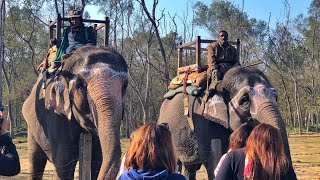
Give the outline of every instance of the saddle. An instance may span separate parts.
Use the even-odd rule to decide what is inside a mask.
[[[176,89],[181,86],[183,86],[184,81],[186,78],[186,85],[188,86],[190,85],[197,88],[202,86],[206,83],[207,79],[207,75],[206,71],[202,71],[204,72],[192,72],[190,73],[186,72],[182,74],[177,75],[176,77],[172,79],[168,87],[168,89],[173,90],[171,89]]]

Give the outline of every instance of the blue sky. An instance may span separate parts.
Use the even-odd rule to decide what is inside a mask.
[[[276,22],[278,21],[282,21],[285,17],[284,4],[284,0],[244,0],[244,11],[245,13],[246,11],[250,18],[254,18],[262,20],[268,22],[269,16],[271,12],[270,25],[271,26],[275,26]],[[312,0],[288,0],[288,2],[290,6],[290,18],[294,18],[295,17],[299,14],[301,13],[305,15],[307,15],[308,9]],[[238,4],[241,9],[242,7],[242,0],[233,0],[234,4]]]
[[[240,9],[242,9],[242,4],[244,1],[244,12],[247,12],[249,18],[254,18],[268,22],[269,17],[271,13],[270,22],[270,27],[274,27],[277,21],[282,22],[285,18],[284,4],[284,0],[229,0]],[[181,16],[187,11],[186,4],[188,2],[196,3],[196,0],[160,0],[157,8],[159,13],[163,9],[167,14],[168,12],[172,15],[176,13]],[[301,13],[307,16],[308,9],[312,0],[288,0],[290,7],[290,18],[294,18]],[[97,8],[92,6],[88,6],[87,11],[88,9],[92,19],[99,19],[104,20],[104,15],[96,13],[98,12]],[[201,36],[205,38],[211,38],[206,32],[202,30],[198,30],[198,33],[201,33]],[[152,6],[153,0],[146,0],[148,9],[151,10]],[[202,0],[206,5],[210,5],[214,0]],[[191,12],[189,14],[190,18],[191,18]]]

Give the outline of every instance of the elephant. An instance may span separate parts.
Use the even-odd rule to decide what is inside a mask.
[[[228,145],[228,138],[231,132],[236,129],[242,124],[249,123],[254,126],[260,123],[265,123],[270,124],[280,129],[284,144],[284,149],[290,164],[292,168],[292,163],[287,135],[284,122],[276,103],[277,97],[276,91],[272,86],[266,76],[259,70],[253,67],[239,67],[234,67],[227,71],[220,83],[218,84],[216,94],[212,97],[208,98],[203,111],[201,109],[202,97],[189,96],[182,93],[178,94],[170,99],[165,99],[161,106],[158,123],[167,123],[171,132],[175,151],[178,161],[184,165],[184,175],[189,179],[196,179],[196,170],[199,170],[202,163],[205,167],[208,175],[208,179],[214,179],[214,169],[219,158],[212,154],[211,141],[217,139],[221,141],[221,150],[217,152],[226,152]],[[184,106],[183,99],[188,99],[189,123],[187,117],[184,112]],[[194,128],[191,128],[190,121]]]
[[[92,134],[92,144],[91,179],[115,179],[119,168],[121,155],[120,138],[120,127],[124,105],[124,98],[128,82],[127,73],[127,64],[124,58],[115,50],[111,48],[105,48],[93,46],[85,46],[78,49],[67,59],[62,62],[61,68],[54,70],[48,78],[39,77],[30,94],[25,101],[22,108],[23,115],[28,127],[28,153],[30,164],[30,174],[29,179],[42,179],[44,170],[47,160],[53,163],[56,171],[56,179],[74,179],[74,173],[76,164],[79,158],[79,138],[81,133],[88,133]]]

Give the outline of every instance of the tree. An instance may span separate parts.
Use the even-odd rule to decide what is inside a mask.
[[[229,34],[229,40],[235,41],[238,37],[241,41],[241,52],[240,57],[242,65],[258,59],[262,59],[262,53],[259,53],[266,43],[267,33],[267,23],[263,21],[253,18],[249,19],[248,15],[230,2],[228,1],[220,1],[214,1],[209,5],[204,4],[203,2],[199,1],[194,5],[195,11],[195,17],[193,21],[195,24],[203,28],[210,33],[213,37],[217,38],[216,36],[218,35],[220,30],[226,30]]]
[[[4,53],[5,60],[2,64],[5,79],[4,90],[4,100],[8,105],[9,118],[12,124],[20,125],[22,120],[21,116],[21,112],[16,111],[16,109],[21,109],[23,101],[26,97],[28,89],[32,88],[33,83],[38,75],[36,67],[42,59],[46,50],[47,44],[46,39],[41,37],[48,37],[45,33],[45,26],[35,18],[29,9],[14,6],[9,8],[6,20],[4,42],[6,45],[4,50],[5,54]],[[11,125],[11,133],[13,129]]]

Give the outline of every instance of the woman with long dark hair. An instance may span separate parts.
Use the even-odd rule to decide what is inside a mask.
[[[119,178],[119,180],[148,179],[152,180],[153,179],[180,180],[185,180],[185,177],[183,175],[175,173],[177,164],[177,162],[173,148],[171,134],[166,125],[164,124],[156,124],[155,122],[151,122],[138,128],[135,133],[127,153],[126,155],[125,166],[126,170],[124,172]]]

